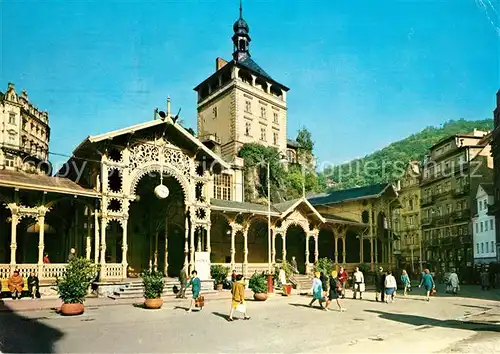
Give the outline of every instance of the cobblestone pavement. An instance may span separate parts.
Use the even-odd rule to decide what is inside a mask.
[[[311,352],[395,352],[461,352],[461,348],[472,353],[481,344],[484,352],[488,352],[488,342],[492,342],[491,347],[495,346],[495,336],[500,338],[500,329],[498,325],[470,323],[466,320],[476,314],[499,309],[500,303],[488,294],[488,299],[476,299],[468,297],[437,296],[428,303],[416,292],[407,298],[397,298],[393,304],[375,303],[373,293],[366,293],[363,300],[344,299],[347,312],[341,313],[337,311],[326,312],[306,306],[311,297],[299,296],[286,297],[274,296],[265,302],[248,301],[250,321],[238,320],[231,323],[226,320],[230,300],[214,300],[206,302],[206,308],[200,312],[186,313],[185,308],[189,302],[173,303],[167,301],[161,310],[147,310],[130,305],[97,307],[89,307],[84,315],[71,318],[62,317],[49,310],[27,312],[22,314],[11,312],[0,313],[0,351],[5,352],[171,352],[208,353],[231,352],[284,352],[288,353]]]

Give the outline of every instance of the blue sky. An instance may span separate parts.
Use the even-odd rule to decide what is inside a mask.
[[[429,125],[438,125],[450,119],[478,119],[491,118],[499,83],[499,37],[498,30],[500,7],[498,0],[386,0],[382,1],[364,0],[285,1],[244,0],[244,17],[250,25],[252,58],[274,78],[291,88],[288,97],[288,135],[294,138],[299,127],[306,126],[312,133],[320,163],[338,163],[370,153]],[[48,110],[52,132],[50,148],[52,152],[68,154],[88,135],[100,133],[152,119],[154,107],[164,108],[167,94],[171,96],[173,112],[182,107],[181,116],[188,126],[196,128],[196,93],[191,89],[213,72],[216,56],[231,58],[232,23],[238,18],[238,0],[116,1],[21,1],[5,0],[0,5],[1,35],[0,90],[4,91],[9,81],[15,83],[18,90],[26,88],[31,100],[41,109]],[[55,163],[64,158],[51,156]]]

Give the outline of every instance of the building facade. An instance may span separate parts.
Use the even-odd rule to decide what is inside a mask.
[[[393,228],[397,236],[395,251],[398,252],[400,259],[400,267],[414,272],[423,270],[424,256],[422,248],[422,241],[420,213],[420,183],[421,175],[419,161],[411,161],[408,165],[400,181],[399,200],[401,207],[393,210]]]
[[[497,256],[497,261],[500,262],[500,89],[496,94],[496,107],[493,112],[494,118],[494,129],[492,132],[492,140],[491,144],[492,154],[494,161],[494,204],[490,208],[489,213],[495,217],[496,250]]]
[[[14,84],[9,83],[5,93],[0,92],[0,124],[1,128],[0,141],[0,169],[20,169],[32,172],[39,172],[40,168],[46,171],[50,168],[47,162],[44,167],[42,163],[48,160],[48,146],[50,138],[50,131],[48,117],[48,112],[40,110],[29,101],[27,91],[23,89],[20,95],[16,92]]]
[[[194,88],[198,95],[197,103],[198,119],[198,135],[202,141],[208,136],[214,136],[221,147],[221,155],[230,162],[244,144],[256,142],[265,146],[271,146],[276,148],[285,155],[287,150],[287,96],[288,88],[274,79],[259,66],[252,58],[250,52],[250,41],[249,26],[242,16],[242,12],[240,7],[240,16],[233,26],[234,33],[232,38],[233,46],[233,57],[230,62],[220,58],[216,59],[215,73]]]
[[[475,198],[475,203],[477,212],[472,220],[473,228],[474,261],[474,264],[483,264],[493,262],[495,262],[497,258],[496,245],[496,233],[495,216],[489,215],[488,210],[489,205],[493,205],[494,199],[493,184],[489,183],[485,183],[478,186]]]
[[[421,218],[423,242],[426,249],[426,255],[427,265],[438,272],[444,273],[456,268],[464,277],[472,271],[473,259],[473,245],[471,220],[476,211],[474,200],[479,184],[491,181],[492,175],[492,163],[491,152],[487,132],[475,130],[468,134],[460,134],[443,139],[430,148],[430,154],[424,163],[421,184]]]

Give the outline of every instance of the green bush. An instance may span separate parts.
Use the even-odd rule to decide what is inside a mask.
[[[267,281],[266,276],[262,273],[256,273],[254,274],[253,274],[249,281],[249,288],[255,293],[267,293]]]
[[[332,260],[328,258],[320,258],[316,264],[314,266],[314,271],[322,273],[321,272],[329,279],[331,275],[331,273],[335,268],[335,266]]]
[[[371,270],[371,268],[369,264],[364,263],[359,265],[359,270],[364,274],[368,274]]]
[[[221,265],[211,265],[211,267],[210,271],[211,277],[215,282],[215,284],[222,284],[225,279],[226,279],[229,273],[229,268]]]
[[[163,278],[163,274],[161,272],[153,271],[146,271],[141,274],[143,282],[144,288],[144,295],[145,299],[156,299],[161,298],[164,288],[165,283]]]
[[[56,281],[57,289],[59,296],[64,303],[69,304],[74,304],[78,303],[83,304],[89,288],[97,273],[96,267],[92,264],[90,260],[83,258],[75,258],[69,261],[63,276]]]

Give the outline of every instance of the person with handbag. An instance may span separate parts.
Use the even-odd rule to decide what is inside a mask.
[[[197,276],[197,272],[198,271],[194,270],[191,273],[192,277],[191,278],[186,285],[186,291],[191,285],[192,287],[192,297],[189,309],[186,311],[191,312],[192,308],[195,303],[199,304],[200,311],[203,310],[204,305],[203,301],[199,301],[200,299],[201,282],[199,278]]]
[[[342,290],[342,286],[338,278],[338,274],[336,270],[333,270],[329,281],[329,290],[328,299],[326,303],[325,308],[328,312],[328,306],[334,299],[336,302],[340,312],[344,312],[345,310],[342,306],[340,302],[340,295]]]
[[[354,285],[353,290],[353,299],[356,299],[357,292],[359,292],[360,296],[360,301],[362,298],[362,294],[365,290],[365,286],[364,275],[359,269],[359,267],[356,267],[353,276]]]
[[[323,306],[322,302],[324,301],[323,290],[322,283],[320,279],[320,273],[316,272],[312,282],[312,287],[311,291],[312,291],[313,298],[309,304],[310,308],[311,307],[315,301],[318,301],[320,305],[321,309],[326,310]]]
[[[232,287],[232,304],[229,316],[228,321],[233,322],[233,315],[234,311],[240,312],[244,314],[244,320],[248,320],[251,318],[247,314],[247,310],[245,300],[245,283],[241,274],[238,274],[234,283]]]
[[[434,280],[431,274],[430,273],[429,269],[425,269],[424,272],[419,288],[423,286],[425,288],[426,292],[426,301],[429,302],[431,293],[432,291],[432,295],[435,291],[435,285]]]

